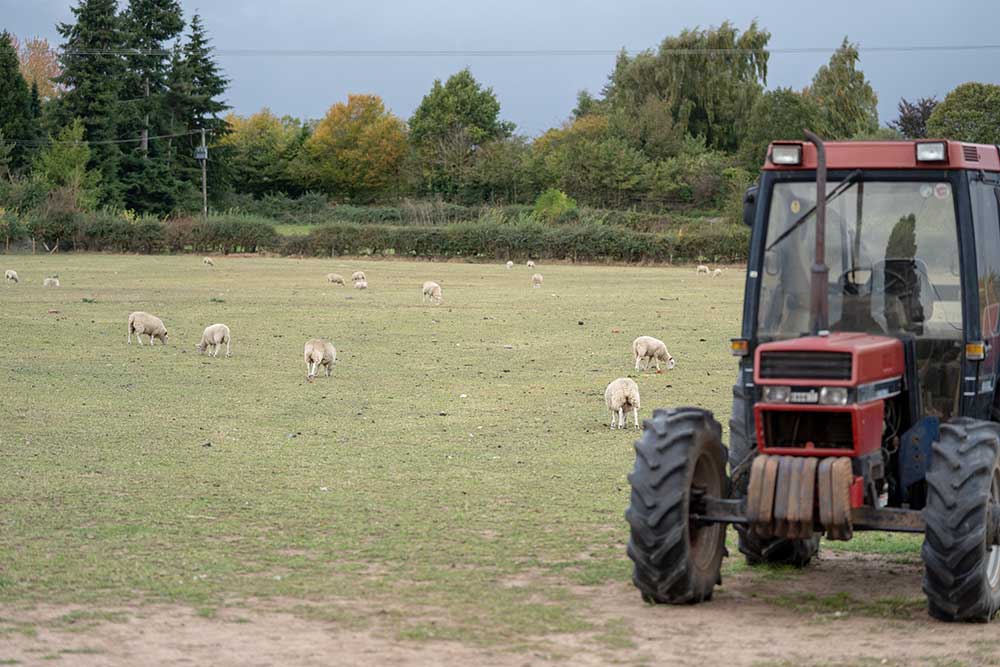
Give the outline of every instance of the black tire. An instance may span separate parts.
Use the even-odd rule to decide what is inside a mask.
[[[956,418],[941,426],[938,440],[933,443],[930,467],[927,473],[927,500],[923,511],[926,522],[925,538],[922,549],[924,565],[923,590],[927,596],[929,614],[938,620],[985,622],[990,620],[1000,607],[1000,547],[989,547],[987,537],[991,504],[1000,501],[1000,424],[968,418]]]
[[[725,549],[725,524],[692,525],[689,520],[692,487],[703,489],[707,496],[725,497],[728,491],[725,471],[726,451],[721,442],[721,427],[710,412],[695,407],[653,411],[653,418],[645,421],[643,434],[635,445],[636,455],[635,467],[629,478],[632,489],[630,506],[625,514],[631,529],[627,552],[634,564],[633,580],[646,602],[678,604],[695,603],[710,599],[715,585],[721,582],[720,568]]]
[[[747,393],[739,379],[733,389],[733,405],[730,422],[730,437],[729,464],[734,497],[740,498],[746,496],[752,462],[758,451],[752,434],[753,428]],[[789,565],[803,568],[818,553],[820,540],[818,535],[805,539],[765,539],[757,536],[745,526],[734,524],[738,537],[738,547],[749,565],[757,565],[765,563]]]

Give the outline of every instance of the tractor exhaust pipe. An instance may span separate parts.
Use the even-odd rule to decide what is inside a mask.
[[[825,262],[826,191],[827,187],[827,166],[824,142],[810,130],[804,130],[805,137],[816,146],[817,154],[815,228],[815,253],[814,262],[811,268],[811,288],[810,321],[811,334],[816,335],[829,329],[828,289],[828,278],[829,270]]]

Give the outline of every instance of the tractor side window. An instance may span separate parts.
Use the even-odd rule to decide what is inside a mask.
[[[971,185],[971,195],[974,229],[975,227],[979,302],[982,336],[992,344],[1000,335],[1000,218],[996,190],[994,186],[974,181]]]

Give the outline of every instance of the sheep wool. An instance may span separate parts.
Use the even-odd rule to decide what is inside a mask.
[[[202,261],[204,265],[212,267],[216,266],[215,265],[213,259],[210,257],[204,257]]]
[[[647,370],[651,362],[655,362],[656,370],[660,371],[660,361],[665,362],[669,371],[675,367],[675,359],[668,351],[664,342],[651,336],[640,336],[633,341],[632,348],[635,364],[635,370]]]
[[[426,281],[422,287],[422,302],[429,300],[437,304],[442,303],[443,299],[441,286],[437,283],[433,281]]]
[[[43,280],[43,287],[60,287],[60,284],[58,278],[52,277],[48,277]]]
[[[536,264],[533,260],[528,260],[526,264],[527,268],[535,268]]]
[[[531,280],[533,288],[541,288],[543,281],[543,276],[537,272],[536,274],[532,275]]]
[[[720,268],[716,268],[712,273],[712,277],[718,277],[722,275],[724,270]]]
[[[512,269],[514,265],[513,261],[507,261],[505,266],[508,270]]]
[[[319,367],[324,367],[327,378],[332,374],[332,367],[336,359],[336,350],[332,343],[324,339],[314,338],[306,342],[304,348],[304,358],[307,369],[307,379],[311,380],[316,377]]]
[[[366,281],[366,274],[362,271],[357,271],[352,274],[352,281],[355,282],[362,281]]]
[[[143,344],[141,337],[144,334],[149,336],[149,342],[152,347],[154,339],[159,339],[163,345],[166,345],[168,337],[167,331],[161,319],[148,313],[140,311],[137,311],[130,314],[128,320],[128,343],[131,344],[132,335],[135,334],[140,346]]]
[[[345,285],[345,279],[339,274],[331,273],[326,275],[328,282],[335,284],[341,285]]]
[[[231,336],[230,329],[226,324],[217,323],[207,327],[204,331],[201,340],[196,346],[199,353],[204,353],[207,349],[210,356],[217,357],[223,343],[226,345],[226,357],[231,357]]]
[[[706,274],[706,275],[710,273],[710,270],[708,266],[704,265],[698,265],[696,271],[697,274],[702,274],[702,273]]]
[[[611,420],[610,429],[615,430],[617,420],[618,428],[622,429],[626,428],[626,420],[625,413],[630,409],[633,414],[635,428],[639,430],[638,413],[640,406],[640,398],[638,384],[630,378],[619,378],[609,383],[605,391],[605,399],[606,405],[611,414]]]
[[[366,289],[368,288],[368,284],[366,280],[359,280],[354,282],[354,287],[357,289]]]
[[[4,274],[5,282],[9,282],[18,283],[19,281],[19,276],[15,270],[7,269]]]

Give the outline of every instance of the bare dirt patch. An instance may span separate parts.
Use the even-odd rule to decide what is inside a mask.
[[[590,665],[631,664],[766,666],[971,666],[1000,664],[994,656],[1000,646],[1000,632],[995,625],[940,624],[921,611],[920,566],[880,556],[829,552],[805,572],[749,570],[728,578],[712,602],[690,607],[646,606],[628,581],[594,586],[567,586],[594,627],[592,631],[528,637],[516,646],[501,645],[483,646],[460,641],[400,639],[393,622],[366,615],[365,626],[313,617],[299,607],[293,614],[272,602],[242,604],[205,615],[186,607],[161,605],[95,610],[79,607],[1,608],[0,660],[49,665],[55,658],[74,665],[101,666],[144,664],[175,665],[205,664],[222,665],[434,665],[450,663],[500,666],[558,664]]]

